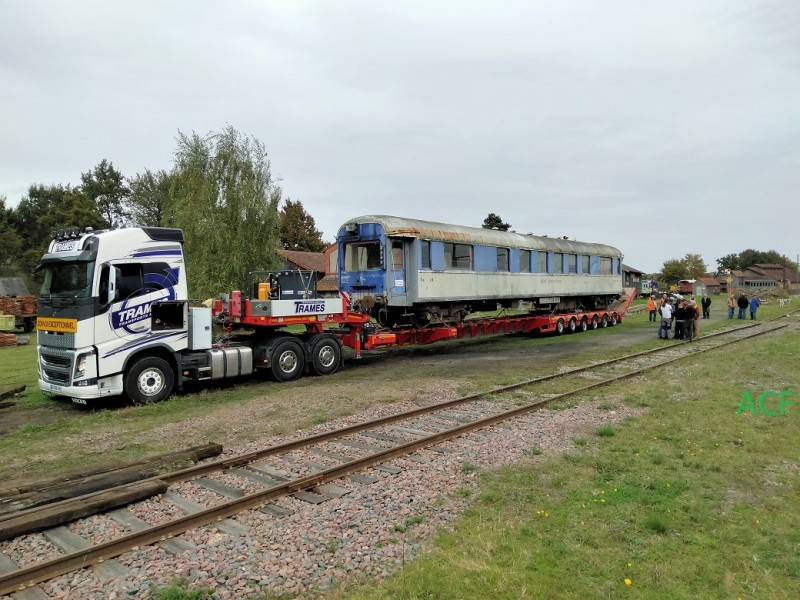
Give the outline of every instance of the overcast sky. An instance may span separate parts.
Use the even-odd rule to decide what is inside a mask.
[[[624,251],[626,264],[647,272],[659,271],[665,260],[699,252],[711,270],[719,257],[749,248],[780,251],[795,260],[800,250],[800,1],[670,0],[436,2],[276,1],[0,1],[0,193],[14,207],[33,183],[78,185],[81,175],[106,158],[128,178],[144,171],[171,168],[177,130],[203,134],[231,126],[264,142],[285,197],[301,201],[329,242],[346,219],[365,214],[385,214],[477,226],[493,211],[516,230],[610,244]]]

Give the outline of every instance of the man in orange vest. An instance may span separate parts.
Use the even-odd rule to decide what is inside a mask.
[[[649,313],[649,321],[656,322],[657,318],[657,307],[655,299],[655,295],[651,295],[647,303],[647,309]]]

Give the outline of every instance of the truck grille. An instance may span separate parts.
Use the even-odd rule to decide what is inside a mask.
[[[40,349],[40,358],[43,376],[43,380],[62,385],[69,385],[71,382],[71,376],[73,369],[73,357],[71,353],[54,348]]]
[[[74,348],[75,337],[75,333],[51,333],[42,331],[38,331],[38,341],[39,345],[48,347],[69,349]]]

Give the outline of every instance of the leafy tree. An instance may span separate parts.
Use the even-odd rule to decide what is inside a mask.
[[[170,226],[173,222],[174,216],[172,212],[172,187],[175,181],[175,175],[162,170],[153,173],[148,169],[142,174],[137,174],[135,178],[130,181],[130,195],[126,204],[127,212],[132,224],[143,226],[153,226],[157,227]]]
[[[130,194],[130,190],[124,183],[124,178],[120,172],[114,168],[112,163],[104,159],[93,170],[81,175],[82,185],[82,190],[88,198],[96,203],[108,227],[119,227],[125,223],[124,202]]]
[[[22,247],[22,238],[19,234],[15,226],[15,217],[14,210],[10,208],[6,208],[6,197],[0,194],[0,237],[3,241],[3,253],[0,253],[0,276],[9,276],[19,274],[19,257]]]
[[[42,254],[46,251],[50,241],[52,231],[72,226],[100,228],[105,228],[105,222],[96,205],[79,189],[57,185],[32,185],[16,209],[15,224],[17,232],[22,238],[22,244],[18,257],[18,262],[23,271],[29,273],[34,269]]]
[[[299,200],[294,202],[287,198],[279,214],[281,244],[284,249],[313,252],[320,252],[324,250],[326,245],[321,238],[321,232],[316,229],[315,222],[312,216],[305,211],[302,204]]]
[[[776,264],[792,266],[791,260],[774,250],[770,250],[765,252],[752,249],[747,249],[737,254],[729,254],[716,260],[720,272],[725,269],[738,270],[743,270],[755,264]]]
[[[276,268],[281,264],[275,251],[279,243],[278,207],[282,192],[272,178],[265,148],[259,140],[241,134],[229,125],[221,132],[202,137],[195,133],[188,135],[178,132],[178,145],[175,155],[174,181],[171,192],[174,214],[174,224],[185,230],[185,252],[190,273],[190,293],[196,297],[207,297],[226,290],[243,289],[248,271]]]
[[[688,253],[682,260],[686,270],[687,275],[686,279],[696,279],[704,276],[707,272],[707,267],[702,258],[701,255],[697,254]]]
[[[683,279],[696,279],[705,275],[706,271],[706,266],[699,254],[694,254],[688,253],[683,259],[670,259],[663,264],[662,271],[658,278],[666,284],[674,284]]]
[[[511,226],[507,223],[503,222],[501,217],[494,213],[489,213],[482,225],[482,228],[491,229],[497,229],[501,231],[508,231]]]
[[[663,264],[661,272],[658,277],[659,281],[669,285],[674,284],[683,279],[687,279],[688,278],[685,264],[680,259],[670,259]]]
[[[717,272],[720,273],[726,270],[726,269],[735,270],[739,269],[739,254],[729,254],[717,259],[716,258],[717,266]]]

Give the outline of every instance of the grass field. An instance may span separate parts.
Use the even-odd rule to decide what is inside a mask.
[[[480,474],[480,492],[466,514],[436,539],[430,551],[409,562],[392,579],[339,589],[325,596],[329,600],[356,599],[547,598],[800,598],[800,383],[797,373],[800,335],[789,333],[753,339],[599,391],[583,400],[613,411],[618,402],[650,408],[647,414],[615,428],[603,427],[574,440],[574,449],[565,455],[548,455],[532,447],[527,462]],[[363,386],[363,372],[347,369],[329,381],[328,394],[353,403],[309,404],[291,425],[278,425],[283,390],[309,389],[321,380],[315,378],[266,389],[257,382],[176,397],[156,406],[84,412],[75,418],[74,407],[44,398],[36,389],[35,346],[0,349],[0,388],[25,382],[30,388],[17,403],[32,410],[68,410],[71,418],[42,425],[24,424],[0,438],[0,458],[30,456],[32,474],[40,474],[94,459],[92,455],[81,456],[80,440],[90,436],[116,436],[115,459],[133,458],[163,450],[147,433],[155,428],[257,401],[274,403],[276,422],[262,425],[273,434],[282,426],[295,429],[358,410],[369,402],[348,391]],[[498,340],[495,349],[522,344],[575,344],[577,361],[587,358],[578,352],[587,340],[652,328],[644,314],[629,317],[620,329],[560,338]],[[514,373],[475,373],[478,388],[510,382]],[[204,598],[207,593],[175,586],[165,598]],[[648,335],[641,341],[608,354],[632,351],[659,343]],[[431,376],[429,372],[396,373],[398,388],[405,381]],[[758,315],[765,320],[781,313],[777,306],[764,306]],[[763,415],[758,404],[763,395],[765,408],[777,414]],[[12,473],[0,463],[0,480]],[[65,439],[78,446],[64,454]],[[517,381],[536,375],[520,371]],[[722,320],[707,330],[729,325]],[[785,402],[781,415],[780,392]]]
[[[538,456],[529,463],[482,474],[481,494],[452,530],[441,534],[430,552],[409,563],[397,575],[381,583],[341,591],[327,598],[445,599],[450,598],[800,598],[800,388],[797,373],[800,337],[794,333],[753,340],[733,349],[710,353],[679,367],[671,367],[634,383],[615,386],[587,401],[602,403],[604,397],[622,396],[628,404],[651,407],[648,413],[617,428],[602,428],[576,442],[574,451],[560,456]],[[761,395],[770,391],[778,393],[765,401],[766,416],[759,408]],[[786,404],[781,415],[780,392]]]

